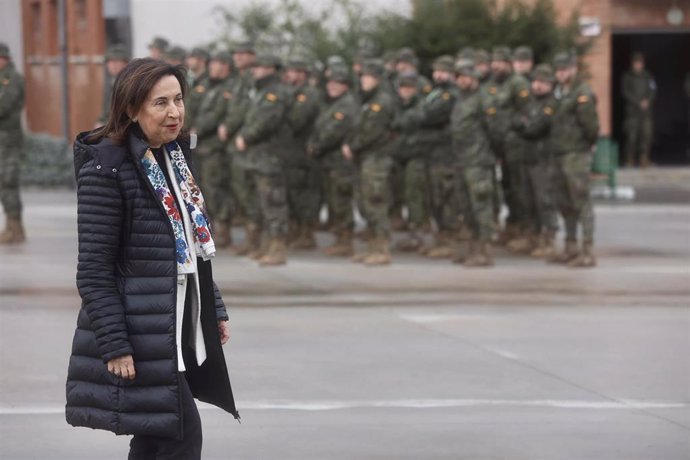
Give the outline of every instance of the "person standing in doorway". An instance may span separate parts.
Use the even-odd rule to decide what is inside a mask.
[[[640,53],[634,53],[632,59],[631,68],[624,74],[622,82],[622,92],[626,103],[624,127],[626,142],[626,167],[634,167],[638,158],[640,167],[650,167],[650,153],[653,136],[652,107],[656,92],[656,84],[654,78],[645,68],[645,57]]]

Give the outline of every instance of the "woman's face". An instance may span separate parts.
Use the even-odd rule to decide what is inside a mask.
[[[179,135],[184,122],[185,109],[180,84],[174,76],[169,75],[160,79],[152,89],[136,116],[138,122],[151,147],[157,148],[166,143],[174,141]]]

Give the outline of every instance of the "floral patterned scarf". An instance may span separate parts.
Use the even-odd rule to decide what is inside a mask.
[[[206,211],[204,199],[200,189],[192,175],[179,145],[174,141],[165,145],[172,167],[171,176],[174,171],[174,179],[179,185],[179,194],[178,198],[187,210],[191,223],[191,235],[194,241],[194,247],[196,254],[207,260],[215,256],[215,246],[211,235],[209,220]],[[187,274],[196,272],[195,265],[185,232],[184,220],[176,204],[174,192],[170,190],[166,178],[151,149],[148,149],[141,161],[149,180],[161,201],[173,228],[176,244],[178,274]]]

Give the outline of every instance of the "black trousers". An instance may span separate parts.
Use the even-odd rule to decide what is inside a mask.
[[[130,451],[128,460],[200,460],[202,447],[202,430],[200,416],[190,388],[183,372],[179,374],[180,387],[180,395],[182,402],[183,432],[183,440],[172,438],[138,435],[134,435],[130,443]],[[187,290],[185,306],[185,315],[183,319],[182,342],[182,350],[185,363],[193,363],[196,359],[194,351],[188,344],[190,335],[191,311],[189,300],[193,292],[191,281]]]

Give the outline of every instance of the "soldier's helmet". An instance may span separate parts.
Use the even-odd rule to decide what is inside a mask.
[[[256,54],[256,50],[253,42],[249,41],[245,41],[241,42],[236,42],[232,47],[232,53],[243,53]]]
[[[151,48],[155,48],[164,51],[168,48],[169,44],[168,40],[162,37],[158,36],[157,36],[153,38],[148,47]]]
[[[350,85],[351,81],[350,72],[346,66],[336,66],[331,69],[330,74],[327,81],[333,81],[339,83]]]
[[[290,58],[287,62],[286,69],[290,69],[308,73],[310,72],[309,64],[309,60],[302,56],[295,56]]]
[[[277,70],[281,68],[283,64],[281,59],[277,56],[273,54],[267,53],[259,53],[256,57],[256,59],[253,65],[256,67],[271,67]]]
[[[553,66],[556,70],[560,70],[568,68],[575,66],[577,62],[575,57],[571,54],[567,52],[558,52],[554,58],[553,62]]]
[[[512,57],[513,61],[533,61],[533,49],[528,46],[518,46],[514,51]]]
[[[407,71],[398,75],[397,83],[398,87],[417,87],[419,80],[419,76],[417,72],[413,71]]]
[[[332,69],[336,67],[340,67],[344,66],[347,67],[347,63],[343,57],[339,55],[330,55],[332,56],[328,56],[326,63],[326,68],[328,69]]]
[[[125,45],[121,44],[115,44],[108,47],[104,56],[106,61],[113,60],[117,60],[130,61],[130,55]]]
[[[404,47],[398,50],[396,58],[397,62],[405,62],[410,64],[416,67],[419,65],[419,61],[413,49],[408,47]]]
[[[466,76],[471,77],[477,79],[479,77],[472,62],[465,60],[460,60],[456,63],[455,70],[456,75],[461,76]]]
[[[547,64],[538,64],[534,69],[532,75],[532,79],[537,81],[541,81],[553,83],[555,82],[555,76],[554,71],[551,65]]]
[[[480,64],[490,64],[491,60],[491,56],[490,55],[486,50],[480,49],[481,50],[476,50],[474,54],[473,59],[475,65]]]
[[[492,51],[492,61],[509,62],[511,61],[511,52],[509,47],[505,46],[495,46]]]
[[[174,46],[165,51],[164,55],[165,59],[182,61],[186,58],[187,54],[185,49],[179,46]]]
[[[442,55],[434,61],[432,66],[433,70],[438,71],[443,71],[453,73],[455,72],[455,61],[452,56],[448,55]]]
[[[362,68],[362,75],[368,75],[373,76],[377,78],[382,78],[385,74],[385,67],[384,63],[382,59],[374,58],[376,59],[369,59],[364,62]]]
[[[5,43],[0,42],[0,57],[3,57],[9,59],[11,58],[11,54],[8,45]]]
[[[189,56],[190,56],[202,59],[207,61],[210,60],[210,53],[205,48],[201,47],[195,47],[190,51]]]
[[[232,67],[233,61],[232,54],[228,51],[220,50],[222,51],[217,51],[211,56],[211,60],[217,61],[222,63],[231,65]]]

